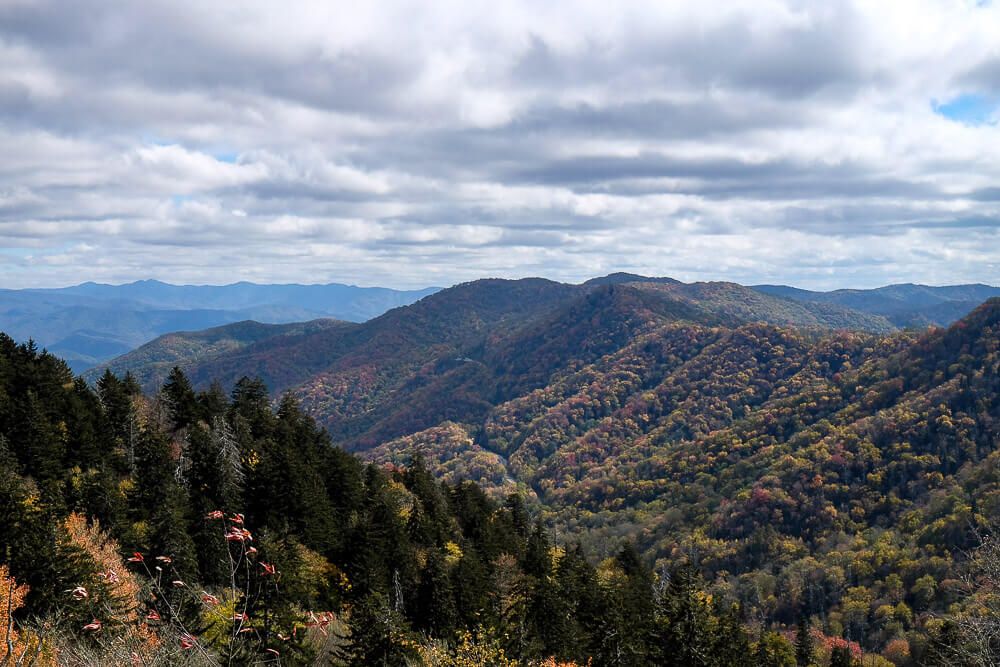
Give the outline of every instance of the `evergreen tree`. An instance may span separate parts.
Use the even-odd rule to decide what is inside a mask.
[[[702,590],[697,572],[689,565],[682,565],[671,573],[670,580],[660,606],[657,632],[660,661],[664,666],[709,665],[713,660],[714,632],[712,615]]]
[[[174,365],[163,387],[163,393],[166,399],[173,430],[178,430],[189,427],[199,419],[199,407],[197,397],[189,380],[179,367]]]
[[[796,662],[799,667],[808,667],[813,661],[813,646],[808,619],[803,612],[800,616],[797,626],[795,640],[795,648]]]
[[[136,454],[137,468],[134,510],[139,529],[132,536],[135,549],[149,553],[154,556],[166,556],[171,558],[174,571],[182,580],[194,580],[197,570],[197,559],[195,555],[195,545],[187,531],[189,523],[189,506],[187,493],[177,480],[177,463],[171,450],[171,443],[166,435],[150,429],[144,429],[140,436]]]
[[[581,545],[578,543],[568,548],[558,564],[556,574],[558,589],[558,596],[565,606],[567,628],[556,651],[558,655],[585,665],[588,658],[598,654],[600,649],[599,639],[607,604],[604,598],[602,589],[598,583],[595,569],[585,558]]]
[[[447,639],[451,637],[455,631],[458,616],[450,578],[444,556],[437,549],[432,549],[428,554],[427,564],[421,572],[414,600],[411,617],[415,628],[428,633],[432,636]]]
[[[414,652],[409,629],[403,617],[398,613],[385,595],[379,591],[364,597],[352,607],[350,619],[350,638],[351,644],[349,658],[350,664],[365,667],[406,667]]]
[[[605,624],[602,634],[601,654],[604,660],[626,665],[645,665],[656,659],[659,651],[654,646],[655,633],[653,624],[655,608],[652,573],[643,565],[632,543],[627,543],[613,561],[622,578],[611,592]]]
[[[223,510],[232,514],[243,508],[234,505],[231,494],[227,503],[226,485],[223,475],[223,469],[219,464],[218,442],[203,425],[195,425],[188,434],[188,453],[191,462],[188,479],[191,506],[189,531],[196,550],[201,582],[216,585],[228,582],[230,575],[230,561],[228,549],[218,522],[207,518],[212,511]]]
[[[270,398],[265,384],[258,378],[242,377],[235,385],[232,392],[232,399],[230,407],[231,422],[235,425],[239,422],[244,423],[248,431],[248,436],[255,440],[263,439],[270,434],[274,424],[274,418],[270,406]]]
[[[758,667],[754,660],[749,636],[741,621],[738,609],[735,606],[718,614],[717,624],[711,653],[712,659],[711,663],[719,667]]]

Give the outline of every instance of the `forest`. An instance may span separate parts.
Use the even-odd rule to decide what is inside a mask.
[[[1000,302],[990,302],[952,327],[919,334],[827,333],[763,324],[714,324],[651,318],[649,309],[681,309],[625,291],[625,301],[607,291],[557,314],[575,327],[527,324],[517,335],[536,339],[530,353],[512,357],[512,342],[498,340],[478,354],[499,372],[495,406],[456,402],[466,417],[420,430],[406,425],[416,412],[388,413],[376,432],[410,432],[358,455],[347,451],[288,394],[272,397],[262,380],[244,376],[230,386],[194,383],[177,367],[157,391],[144,391],[131,375],[106,372],[90,385],[38,346],[0,336],[0,612],[6,664],[655,665],[980,665],[997,656],[1000,595],[992,521],[998,514],[997,415]],[[464,363],[422,368],[430,376],[411,391],[415,406],[436,415],[430,389],[467,387]]]
[[[229,398],[217,390],[196,393],[181,372],[174,372],[157,397],[143,397],[132,380],[107,373],[93,391],[56,358],[3,336],[0,340],[2,554],[0,606],[5,636],[4,664],[333,664],[388,665],[640,664],[792,665],[807,645],[813,655],[858,650],[855,645],[805,633],[796,643],[778,631],[745,625],[739,609],[713,601],[690,566],[657,578],[630,545],[599,565],[587,561],[578,545],[556,543],[535,514],[516,493],[498,504],[472,483],[437,483],[418,458],[405,468],[369,466],[339,449],[287,398],[274,411],[265,388],[258,380],[241,380]]]

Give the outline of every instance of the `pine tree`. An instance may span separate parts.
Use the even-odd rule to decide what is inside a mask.
[[[187,530],[189,523],[189,505],[187,492],[176,480],[177,464],[171,450],[171,444],[166,435],[147,427],[140,436],[136,454],[137,465],[136,486],[133,511],[142,528],[142,533],[134,536],[136,549],[149,551],[155,556],[167,556],[172,559],[174,572],[183,579],[193,580],[197,572],[197,560],[195,554],[195,546]]]
[[[690,565],[683,565],[673,571],[663,599],[660,604],[657,635],[661,665],[707,665],[712,663],[714,639],[711,612],[702,590],[697,572]]]
[[[242,377],[233,388],[230,410],[231,422],[236,426],[237,420],[233,418],[238,416],[248,429],[250,437],[256,440],[264,438],[270,434],[274,424],[274,417],[270,407],[270,399],[266,385],[261,380]]]
[[[427,632],[432,636],[446,639],[451,637],[456,630],[457,612],[451,581],[444,556],[435,548],[428,553],[427,564],[421,572],[414,599],[412,616],[415,629]]]
[[[795,639],[795,648],[796,662],[799,667],[808,667],[813,661],[813,643],[810,634],[810,629],[808,619],[804,613],[800,615],[797,627]]]
[[[229,552],[219,528],[218,522],[207,518],[211,512],[222,510],[232,514],[242,509],[232,502],[226,504],[224,495],[225,487],[222,470],[218,463],[219,453],[216,441],[205,427],[197,424],[187,435],[188,453],[191,463],[188,475],[188,485],[191,506],[189,531],[196,550],[201,581],[206,584],[215,585],[226,583],[230,575],[230,563]]]
[[[614,564],[621,576],[620,582],[611,593],[602,638],[601,652],[605,661],[615,661],[629,665],[645,665],[655,660],[656,652],[654,648],[655,633],[653,624],[655,608],[652,574],[643,564],[632,543],[627,543],[614,559]]]
[[[108,445],[112,445],[116,451],[116,459],[119,473],[129,473],[134,467],[135,445],[138,437],[139,427],[133,399],[138,393],[138,389],[130,375],[126,376],[129,381],[121,381],[107,369],[97,383],[97,392],[105,417],[105,431],[101,436]]]
[[[717,625],[711,655],[713,664],[719,667],[758,667],[754,661],[749,636],[740,619],[739,610],[735,605],[729,609],[718,613]]]
[[[599,637],[607,604],[597,580],[596,572],[584,556],[582,546],[578,543],[569,547],[558,563],[556,574],[559,597],[566,606],[567,628],[562,645],[558,647],[558,654],[581,664],[585,664],[589,658],[599,653]]]
[[[175,431],[191,426],[199,419],[199,408],[197,397],[189,380],[179,367],[174,365],[163,387],[163,393],[166,398],[173,429]]]
[[[351,665],[378,667],[407,667],[409,659],[413,656],[415,643],[411,639],[409,629],[404,619],[396,610],[384,594],[380,592],[375,592],[364,598],[352,607],[350,619],[350,636],[351,644],[349,661]]]

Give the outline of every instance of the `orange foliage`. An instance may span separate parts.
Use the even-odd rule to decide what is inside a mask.
[[[29,590],[29,586],[18,584],[5,565],[0,565],[0,634],[4,640],[0,649],[0,655],[4,664],[8,661],[19,665],[24,657],[38,654],[33,664],[40,665],[54,664],[49,651],[46,650],[39,637],[31,633],[19,633],[11,616],[23,605],[24,598]]]
[[[139,602],[143,589],[137,576],[126,567],[120,555],[119,546],[116,541],[101,530],[98,522],[89,523],[83,515],[72,512],[65,521],[64,527],[69,542],[86,553],[97,566],[103,592],[102,607],[109,618],[101,619],[106,626],[113,624],[121,628],[120,636],[115,640],[124,644],[134,654],[142,658],[151,657],[161,642],[156,632],[149,627],[140,613]]]

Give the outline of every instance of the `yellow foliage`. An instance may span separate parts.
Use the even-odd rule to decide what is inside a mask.
[[[225,589],[220,595],[220,604],[206,607],[201,617],[206,628],[200,638],[206,645],[222,645],[226,644],[231,633],[234,616],[237,614],[237,596],[232,589]]]
[[[562,546],[558,545],[553,545],[549,550],[549,555],[551,559],[553,566],[557,566],[565,554],[565,550]]]
[[[258,466],[260,462],[260,458],[259,454],[255,450],[251,450],[246,457],[245,464],[252,470]]]
[[[320,594],[319,587],[324,582],[330,581],[343,592],[350,591],[351,585],[346,573],[318,553],[297,542],[295,546],[296,553],[300,561],[300,578],[304,581],[312,584],[311,595],[316,596]]]
[[[112,600],[119,616],[116,620],[125,623],[134,624],[139,620],[138,600],[142,587],[136,575],[129,570],[121,560],[118,542],[102,531],[98,521],[89,524],[84,516],[78,513],[72,513],[65,520],[64,527],[69,542],[84,551],[94,562],[102,576],[109,596]]]
[[[445,544],[445,562],[450,568],[458,563],[464,555],[459,545],[454,542],[450,541]]]
[[[45,646],[37,634],[30,632],[19,632],[13,621],[13,615],[23,604],[24,598],[29,590],[29,586],[18,584],[9,573],[7,566],[0,564],[0,632],[2,639],[0,646],[0,655],[4,656],[2,663],[21,664],[23,660],[31,661],[32,656],[37,655],[34,665],[56,665],[54,654],[50,647]]]
[[[518,663],[507,656],[497,640],[485,636],[481,628],[476,634],[466,631],[462,632],[457,644],[451,648],[443,642],[437,641],[416,647],[420,664],[429,667],[516,667]]]

